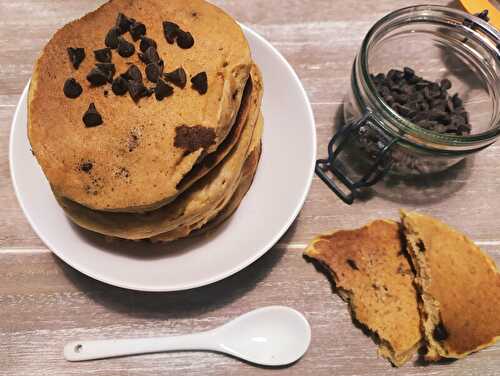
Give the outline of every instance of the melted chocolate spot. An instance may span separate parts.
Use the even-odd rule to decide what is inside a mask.
[[[433,336],[436,341],[441,341],[439,342],[446,340],[449,336],[449,334],[447,330],[442,321],[440,321],[436,326],[433,331]]]
[[[93,164],[90,162],[83,162],[80,166],[80,170],[89,174],[93,167]]]
[[[420,252],[425,252],[426,250],[425,246],[422,240],[420,239],[418,239],[416,243],[417,247]]]
[[[174,141],[174,147],[182,148],[189,152],[193,152],[201,148],[206,148],[211,145],[212,145],[215,139],[215,133],[213,129],[198,125],[192,127],[185,125],[180,126],[176,127],[176,135]]]
[[[351,259],[347,259],[347,261],[346,261],[349,266],[354,270],[359,270],[359,269],[355,261]]]

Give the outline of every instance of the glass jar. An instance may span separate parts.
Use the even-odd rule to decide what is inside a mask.
[[[371,28],[365,37],[352,69],[350,90],[344,103],[344,124],[338,128],[328,146],[328,158],[317,160],[316,173],[341,199],[350,205],[364,188],[373,185],[383,178],[387,179],[416,178],[443,172],[467,157],[487,147],[495,142],[500,133],[500,33],[485,21],[458,10],[440,6],[425,5],[404,8],[391,13],[380,20]],[[425,129],[398,114],[377,91],[374,77],[391,69],[402,69],[409,66],[420,76],[426,80],[437,82],[445,78],[452,82],[452,92],[456,92],[463,99],[471,127],[470,134],[464,135],[437,132]]]

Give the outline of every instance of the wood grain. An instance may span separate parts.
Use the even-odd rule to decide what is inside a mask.
[[[350,207],[342,204],[316,177],[304,208],[294,226],[271,251],[247,269],[219,283],[192,291],[164,294],[144,294],[111,287],[89,279],[62,263],[50,253],[29,226],[18,205],[11,185],[8,163],[8,137],[16,103],[30,75],[34,60],[44,44],[58,27],[94,8],[101,2],[78,0],[51,0],[0,1],[0,177],[0,375],[179,375],[257,375],[271,373],[290,375],[500,375],[500,346],[495,346],[460,361],[429,366],[410,364],[397,370],[378,357],[372,340],[353,325],[345,304],[332,292],[328,281],[301,257],[302,249],[314,234],[336,228],[357,227],[376,217],[396,218],[398,207],[414,208],[439,217],[462,229],[500,262],[500,207],[497,203],[500,178],[498,171],[499,146],[492,146],[462,167],[452,171],[436,190],[431,184],[418,199],[398,196],[398,191],[382,189],[368,200],[358,202]],[[341,104],[348,87],[351,64],[363,37],[373,23],[391,10],[424,1],[382,0],[374,2],[363,1],[297,0],[252,0],[244,1],[220,0],[215,2],[262,34],[278,48],[295,68],[307,91],[313,106],[317,125],[319,154],[323,156],[334,125],[341,119]],[[255,367],[221,355],[208,353],[176,353],[151,355],[76,364],[64,362],[61,354],[63,343],[78,338],[112,338],[178,334],[211,328],[251,309],[270,304],[285,304],[302,311],[311,323],[314,340],[307,355],[292,367],[275,370]],[[448,1],[434,1],[446,5]]]

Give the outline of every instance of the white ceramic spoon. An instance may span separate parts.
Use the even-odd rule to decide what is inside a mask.
[[[309,324],[303,315],[294,309],[282,306],[269,306],[251,311],[213,330],[198,333],[179,336],[135,339],[102,340],[96,341],[76,341],[67,344],[64,349],[64,357],[70,361],[80,361],[130,355],[171,351],[201,350],[225,353],[245,360],[252,363],[268,366],[277,366],[290,364],[302,357],[308,348],[311,340],[311,330]]]

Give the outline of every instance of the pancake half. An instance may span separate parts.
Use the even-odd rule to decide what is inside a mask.
[[[402,211],[401,215],[408,244],[408,251],[416,270],[415,280],[421,295],[420,307],[425,337],[428,347],[427,360],[437,360],[442,357],[449,358],[462,358],[471,353],[491,345],[500,338],[500,275],[493,260],[463,234],[433,218],[419,213]]]
[[[417,305],[417,296],[413,283],[413,275],[409,262],[404,254],[404,245],[401,238],[400,226],[396,222],[385,220],[377,220],[359,229],[336,231],[330,234],[320,236],[313,240],[306,250],[305,255],[316,260],[328,270],[335,283],[339,295],[348,302],[353,318],[375,334],[379,343],[379,354],[392,362],[395,366],[400,366],[410,359],[417,349],[421,339],[419,311]]]
[[[54,191],[61,196],[96,210],[134,212],[152,210],[163,205],[180,193],[177,187],[187,173],[205,156],[217,150],[231,130],[237,115],[252,63],[248,44],[239,25],[220,9],[202,0],[112,0],[80,19],[67,24],[55,34],[45,47],[36,63],[30,87],[28,110],[28,135],[34,153]],[[158,54],[164,62],[164,73],[183,67],[187,74],[186,88],[174,87],[174,94],[158,102],[154,95],[141,98],[136,104],[129,95],[115,95],[108,84],[101,86],[91,86],[86,78],[96,63],[93,50],[103,49],[105,36],[114,25],[119,12],[144,24],[147,29],[146,36],[156,41]],[[155,86],[145,78],[145,65],[139,58],[139,40],[134,42],[128,32],[121,36],[135,46],[135,53],[125,59],[113,49],[111,62],[116,66],[116,78],[134,64],[141,70],[146,86]],[[165,38],[162,25],[164,21],[174,22],[194,37],[194,45],[187,49],[168,43]],[[86,127],[81,119],[92,102],[104,121],[98,126]],[[73,100],[63,94],[64,84],[68,78],[74,78],[83,88],[81,95]],[[207,76],[208,89],[204,95],[191,87],[190,79],[203,71]],[[71,47],[84,49],[86,56],[77,70],[70,62],[67,49]]]
[[[236,189],[241,174],[241,170],[248,155],[260,109],[260,98],[255,106],[251,105],[251,110],[248,115],[240,138],[235,146],[221,163],[214,168],[210,172],[172,202],[158,209],[144,213],[114,213],[92,210],[65,198],[57,196],[58,201],[65,211],[69,218],[82,227],[105,235],[128,239],[140,239],[149,238],[174,229],[183,224],[192,222],[209,212],[217,205],[232,194],[231,189]],[[255,103],[252,99],[251,104]]]
[[[156,236],[151,239],[154,242],[164,242],[171,241],[193,235],[193,236],[200,235],[212,229],[220,224],[235,212],[251,185],[259,162],[261,151],[261,137],[263,126],[262,114],[259,118],[249,150],[250,152],[243,167],[239,181],[234,191],[221,202],[213,207],[214,209],[198,218],[190,223],[180,225],[175,229]]]

